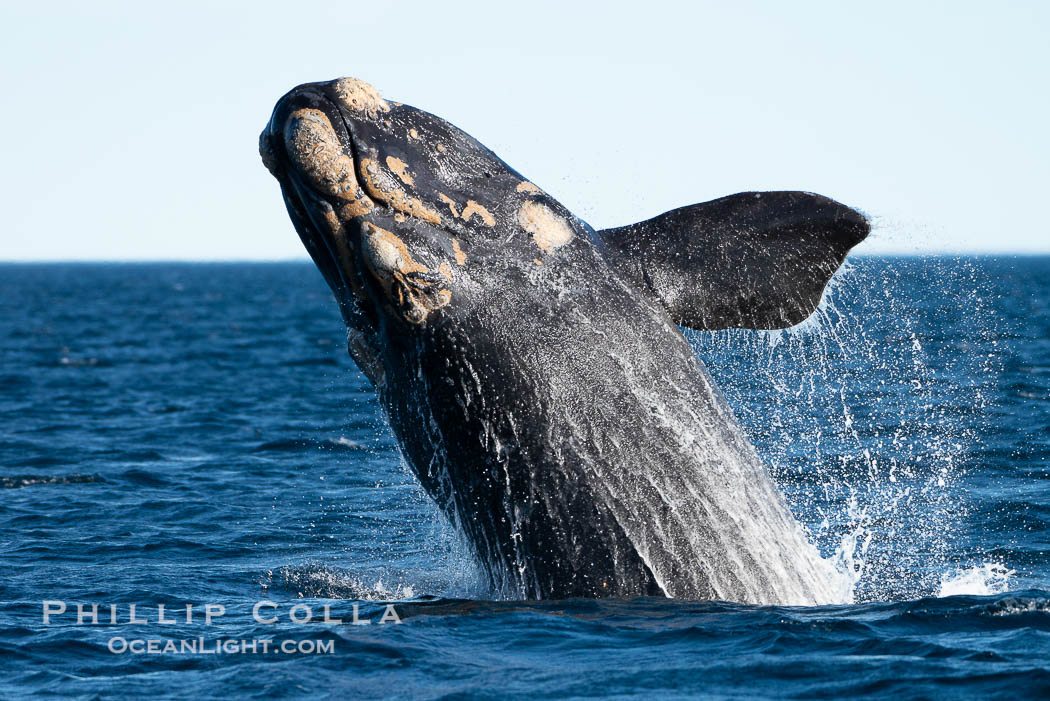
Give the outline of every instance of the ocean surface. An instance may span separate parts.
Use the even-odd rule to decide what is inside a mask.
[[[284,697],[394,698],[747,697],[1046,698],[1050,691],[1050,258],[856,258],[836,279],[824,305],[807,323],[788,331],[687,332],[820,551],[854,580],[853,604],[800,609],[661,599],[495,602],[465,549],[405,468],[369,386],[346,354],[344,327],[320,274],[309,264],[0,264],[0,699],[35,694],[84,697]]]

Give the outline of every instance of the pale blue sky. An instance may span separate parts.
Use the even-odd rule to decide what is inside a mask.
[[[6,3],[0,11],[0,62],[5,96],[0,122],[5,141],[0,186],[4,214],[1,259],[277,259],[306,256],[283,208],[276,183],[258,161],[257,137],[279,95],[298,83],[352,74],[373,83],[387,97],[432,111],[468,131],[599,229],[640,220],[674,207],[748,189],[816,190],[874,215],[877,232],[858,250],[869,252],[973,251],[1050,252],[1050,228],[1045,213],[1050,196],[1050,3],[873,2],[596,3],[400,2],[339,3],[119,3]]]

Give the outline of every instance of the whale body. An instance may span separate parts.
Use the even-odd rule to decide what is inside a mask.
[[[387,100],[362,80],[344,78],[298,86],[279,100],[259,142],[263,161],[278,180],[291,221],[334,294],[348,330],[348,351],[374,386],[406,461],[426,491],[467,539],[495,588],[506,597],[535,598],[665,596],[769,604],[823,604],[846,600],[840,577],[809,541],[680,329],[781,328],[802,322],[815,308],[831,275],[870,229],[863,214],[825,197],[806,192],[748,192],[685,207],[627,227],[596,231],[466,133],[426,111]]]

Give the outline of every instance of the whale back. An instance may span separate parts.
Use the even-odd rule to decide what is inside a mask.
[[[809,543],[694,352],[661,305],[616,276],[597,252],[574,271],[577,284],[568,295],[558,282],[515,281],[518,294],[495,296],[428,332],[404,352],[408,364],[395,374],[385,398],[394,429],[424,486],[474,544],[493,581],[508,596],[536,598],[655,595],[761,603],[806,604],[838,602],[843,596],[836,574]]]

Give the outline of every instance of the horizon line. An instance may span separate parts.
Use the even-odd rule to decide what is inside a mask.
[[[0,265],[92,264],[161,264],[165,263],[180,264],[237,264],[314,263],[308,256],[300,257],[270,258],[126,258],[38,259],[0,259]],[[1022,258],[1050,257],[1050,251],[1006,251],[944,251],[910,252],[893,251],[881,252],[864,252],[848,255],[846,259],[873,258],[928,258],[933,257],[956,258],[1007,257]]]

